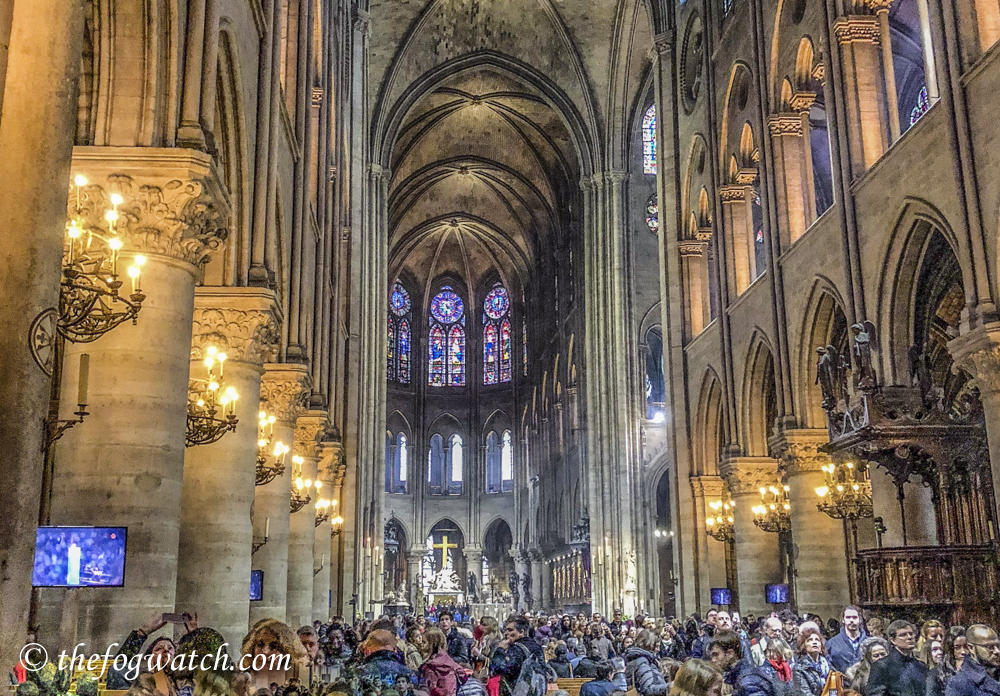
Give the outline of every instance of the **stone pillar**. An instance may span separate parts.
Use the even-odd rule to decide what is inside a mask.
[[[298,512],[291,514],[288,553],[288,574],[287,623],[296,629],[312,622],[313,590],[314,571],[316,566],[314,555],[315,525],[315,505],[318,493],[313,489],[310,502]],[[311,411],[297,419],[295,434],[294,453],[303,458],[301,477],[315,480],[318,473],[318,441],[327,429],[326,412]]]
[[[256,487],[254,497],[253,536],[258,543],[267,537],[266,543],[253,554],[252,569],[263,571],[263,599],[250,605],[250,625],[263,618],[286,619],[290,515],[289,510],[292,473],[291,453],[285,456],[286,469],[282,475],[265,485]],[[273,440],[292,448],[296,420],[305,410],[305,404],[309,394],[309,375],[306,366],[295,364],[266,364],[261,386],[261,407],[276,418],[273,428]]]
[[[723,220],[723,229],[728,233],[728,241],[725,247],[728,260],[727,266],[730,274],[729,284],[734,297],[742,294],[749,286],[753,279],[752,269],[755,259],[753,252],[753,225],[748,206],[747,188],[742,185],[732,184],[719,187],[719,194],[722,198]]]
[[[263,362],[278,348],[280,311],[271,290],[252,288],[199,288],[196,292],[192,347],[191,379],[205,378],[206,371],[202,361],[210,345],[227,355],[222,376],[225,386],[236,388],[238,426],[215,443],[187,448],[184,460],[176,605],[179,611],[197,613],[200,622],[221,632],[232,646],[240,643],[248,628],[252,532],[251,509],[254,498],[254,465],[257,449],[257,420]]]
[[[407,555],[407,574],[409,589],[409,594],[408,599],[411,605],[415,610],[419,606],[421,589],[421,561],[426,552],[426,548],[415,547],[410,549]]]
[[[785,430],[773,443],[772,448],[780,457],[783,476],[789,488],[790,513],[795,556],[795,595],[798,611],[814,613],[823,616],[836,616],[851,599],[844,522],[830,517],[818,509],[818,497],[815,490],[826,485],[822,467],[830,463],[829,457],[817,449],[829,441],[828,432],[824,429]]]
[[[841,48],[850,154],[853,177],[858,177],[879,159],[888,147],[888,129],[885,121],[886,89],[881,57],[879,53],[880,31],[878,18],[872,16],[852,15],[839,18],[834,25],[834,33]]]
[[[0,174],[5,200],[0,213],[5,249],[0,261],[0,272],[6,288],[0,345],[5,375],[0,382],[0,419],[5,455],[3,468],[3,514],[0,518],[0,638],[0,664],[15,665],[27,631],[35,539],[42,485],[44,423],[49,407],[51,376],[34,359],[29,338],[32,323],[42,312],[58,306],[60,270],[66,219],[66,197],[70,176],[70,162],[77,107],[76,95],[84,24],[82,3],[53,0],[19,0],[4,4],[11,34],[5,37],[5,56],[0,61],[0,104],[0,156],[5,163]],[[44,361],[50,354],[43,344],[39,356]]]
[[[778,202],[777,209],[779,230],[784,248],[794,242],[803,235],[809,224],[807,213],[807,198],[814,198],[814,192],[807,188],[808,180],[806,169],[806,158],[811,158],[808,143],[804,138],[803,119],[799,113],[779,113],[769,117],[768,126],[774,148],[776,188]]]
[[[530,565],[530,572],[532,580],[533,610],[536,613],[545,607],[544,601],[543,574],[544,561],[540,550],[534,550],[529,553]]]
[[[993,503],[999,507],[993,511],[995,520],[1000,520],[1000,324],[991,323],[968,332],[949,342],[948,349],[957,364],[972,375],[979,389],[981,403],[984,411],[993,485]]]
[[[681,263],[681,267],[687,299],[687,328],[689,337],[694,337],[701,333],[710,320],[707,256],[708,241],[696,240],[685,240],[678,245]]]
[[[313,554],[317,571],[314,576],[313,587],[312,613],[314,618],[325,622],[330,617],[331,577],[331,562],[332,558],[331,539],[331,519],[337,516],[339,505],[334,506],[333,502],[336,498],[335,480],[338,461],[331,443],[318,443],[318,454],[320,461],[318,476],[323,485],[318,498],[330,502],[330,507],[326,509],[330,517],[315,527]]]
[[[477,545],[467,545],[464,550],[467,564],[467,574],[474,574],[479,595],[481,599],[483,592],[482,578],[483,572],[483,551],[481,546]]]
[[[331,602],[330,611],[331,615],[343,614],[343,574],[344,542],[343,523],[336,528],[333,527],[332,520],[338,517],[343,517],[344,497],[344,483],[346,471],[342,445],[338,442],[328,442],[323,444],[326,450],[332,450],[334,459],[332,463],[333,489],[331,493],[331,502],[333,506],[329,544],[330,552],[330,580]]]
[[[523,611],[527,609],[522,583],[525,574],[529,572],[530,567],[528,557],[526,553],[520,551],[515,558],[514,564],[515,572],[517,573],[519,585],[517,589],[520,598],[517,608],[518,611]],[[534,594],[534,587],[531,592]],[[515,588],[511,588],[512,592]]]
[[[552,611],[555,606],[553,591],[554,577],[551,562],[543,559],[541,570],[541,607],[548,611]]]
[[[86,592],[80,598],[79,639],[89,645],[104,645],[117,641],[155,612],[174,612],[177,570],[182,560],[178,555],[187,401],[195,284],[210,249],[218,246],[227,233],[225,198],[212,177],[208,154],[180,149],[76,148],[73,170],[88,178],[83,214],[86,226],[106,229],[105,213],[111,193],[122,195],[118,232],[124,243],[125,268],[137,252],[147,256],[141,287],[146,295],[136,327],[126,322],[93,343],[67,345],[66,364],[76,365],[82,352],[90,354],[90,416],[57,444],[51,522],[58,525],[128,526],[125,586],[112,592]],[[42,592],[43,609],[57,604],[59,591]],[[76,373],[71,370],[64,383],[64,393],[74,393]],[[51,614],[41,624],[53,625]]]
[[[779,485],[777,461],[762,457],[736,457],[722,463],[721,471],[736,507],[734,516],[735,542],[740,609],[742,614],[765,615],[771,611],[771,606],[765,602],[765,585],[781,581],[778,535],[763,531],[755,525],[752,509],[760,500],[759,488]]]
[[[719,542],[707,534],[708,504],[713,501],[722,499],[724,490],[723,479],[719,476],[695,476],[690,478],[693,496],[692,523],[695,533],[695,541],[697,565],[697,584],[703,600],[707,605],[709,588],[725,586],[727,580],[725,544],[730,542]]]

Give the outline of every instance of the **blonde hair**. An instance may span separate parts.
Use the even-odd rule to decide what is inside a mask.
[[[293,662],[303,664],[308,663],[308,654],[295,632],[290,626],[276,619],[261,619],[252,626],[249,632],[244,638],[241,645],[241,655],[253,655],[254,644],[262,633],[267,632],[271,633],[278,641],[284,654],[290,655]]]
[[[431,657],[442,651],[447,650],[447,641],[443,632],[437,628],[428,628],[423,635],[426,647],[426,657]]]
[[[681,666],[676,675],[668,696],[704,696],[711,685],[722,678],[721,672],[709,661],[698,659],[690,659]]]

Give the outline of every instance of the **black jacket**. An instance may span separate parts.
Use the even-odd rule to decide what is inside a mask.
[[[732,687],[734,696],[775,696],[775,690],[774,683],[757,668],[748,657],[741,660],[724,674],[724,681]]]
[[[625,651],[623,656],[626,664],[626,677],[628,684],[636,689],[641,696],[665,696],[668,692],[668,687],[663,675],[660,670],[655,656],[652,652],[633,646]]]
[[[924,696],[929,670],[923,663],[912,657],[904,655],[895,648],[891,648],[887,657],[877,662],[872,666],[870,675],[865,692],[865,696]]]
[[[555,672],[558,678],[571,678],[573,674],[572,666],[569,660],[564,657],[555,657],[547,663]]]
[[[455,627],[452,627],[450,632],[446,635],[447,643],[447,651],[449,656],[458,663],[470,663],[469,641],[460,634]]]
[[[577,664],[574,670],[574,674],[576,678],[596,678],[597,674],[597,662],[588,657],[584,657]]]
[[[520,674],[525,660],[531,655],[538,655],[544,663],[544,652],[540,645],[531,637],[525,637],[518,640],[507,648],[497,648],[491,661],[491,674],[501,676],[501,696],[506,696],[510,694]]]

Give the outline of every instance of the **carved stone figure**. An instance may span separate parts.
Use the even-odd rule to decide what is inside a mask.
[[[519,577],[516,571],[512,570],[510,573],[508,580],[513,604],[513,610],[516,612],[518,608],[520,598],[519,585]]]
[[[479,603],[479,597],[478,584],[476,576],[474,572],[469,572],[468,575],[468,583],[467,581],[469,600],[470,602]]]
[[[918,346],[914,345],[908,349],[909,370],[911,386],[919,388],[922,400],[926,407],[930,407],[935,400],[934,388],[929,357]]]
[[[872,351],[877,350],[877,342],[874,325],[869,321],[865,321],[864,324],[854,324],[851,328],[853,336],[853,345],[852,349],[856,366],[855,385],[860,391],[869,392],[878,387],[877,375],[873,365]]]
[[[533,600],[532,593],[532,580],[529,572],[524,572],[522,578],[522,584],[525,603],[528,610],[532,609]]]

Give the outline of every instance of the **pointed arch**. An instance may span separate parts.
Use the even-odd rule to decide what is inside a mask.
[[[797,369],[796,412],[803,427],[812,428],[826,428],[826,417],[822,405],[822,389],[817,383],[818,349],[833,345],[838,356],[835,360],[845,359],[850,361],[847,319],[842,298],[832,281],[821,276],[814,281],[806,311],[802,331]]]
[[[695,431],[698,435],[695,439],[694,476],[711,476],[718,475],[718,468],[728,441],[726,430],[727,421],[724,417],[724,406],[722,385],[715,370],[709,366],[703,377],[697,404]]]
[[[770,344],[763,332],[757,329],[750,343],[751,347],[745,363],[742,396],[742,443],[746,456],[755,457],[768,457],[768,440],[772,435],[776,422],[778,410],[774,360]]]

